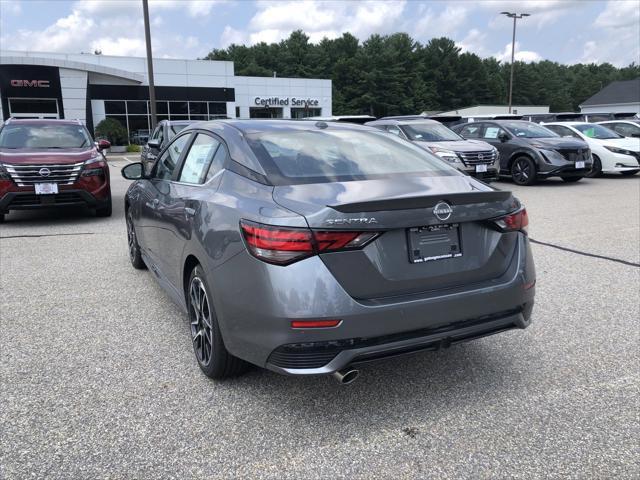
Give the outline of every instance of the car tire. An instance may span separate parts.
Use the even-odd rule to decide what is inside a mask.
[[[127,236],[128,245],[129,251],[129,256],[132,266],[136,269],[146,269],[146,265],[142,257],[140,248],[135,231],[135,227],[133,223],[133,217],[131,211],[127,210],[126,216]]]
[[[602,175],[602,167],[601,160],[595,155],[593,155],[593,162],[591,171],[585,175],[589,178],[593,178],[598,177]]]
[[[186,300],[193,346],[196,359],[200,368],[207,377],[214,379],[220,379],[237,376],[245,372],[248,368],[248,363],[230,354],[225,347],[213,305],[211,301],[212,297],[201,265],[196,265],[190,275],[186,290]]]
[[[526,156],[516,157],[511,166],[511,176],[514,182],[519,185],[526,186],[532,185],[536,182],[537,170],[536,166],[533,160]]]
[[[98,208],[96,208],[96,216],[99,217],[110,217],[112,214],[112,201],[111,194],[109,194],[108,199],[105,205]]]
[[[578,176],[575,176],[571,177],[561,177],[564,182],[569,183],[574,183],[579,181],[584,177]]]
[[[637,174],[640,170],[634,170],[633,171],[629,171],[619,172],[624,176],[632,176]]]

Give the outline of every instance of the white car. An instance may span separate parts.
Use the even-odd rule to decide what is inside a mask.
[[[590,147],[593,158],[593,167],[588,176],[594,177],[604,173],[619,173],[626,176],[634,175],[640,171],[640,138],[627,138],[602,125],[583,122],[554,122],[544,123],[545,127],[564,137],[573,137],[585,141]]]
[[[598,122],[597,123],[606,127],[625,137],[640,138],[640,120],[634,119],[628,119],[626,120],[613,120]]]

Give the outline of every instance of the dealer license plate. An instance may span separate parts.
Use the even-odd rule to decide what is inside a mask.
[[[478,164],[480,165],[476,165],[475,170],[477,173],[486,172],[487,172],[487,165],[485,164]]]
[[[448,225],[436,225],[412,228],[408,229],[407,233],[408,239],[409,259],[411,263],[422,263],[432,261],[461,257],[462,253],[460,243],[459,228],[459,224],[450,224]]]
[[[585,168],[585,161],[576,161],[575,166],[576,170],[577,169]]]
[[[35,183],[35,193],[39,195],[58,194],[58,185],[55,183]]]

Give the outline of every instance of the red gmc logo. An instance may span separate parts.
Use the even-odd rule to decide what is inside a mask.
[[[46,80],[11,80],[10,83],[12,87],[29,87],[50,88],[50,81]]]

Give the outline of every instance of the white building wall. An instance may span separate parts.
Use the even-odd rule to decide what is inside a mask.
[[[86,123],[86,106],[87,84],[87,72],[85,71],[60,68],[59,70],[61,90],[63,102],[64,114],[64,119],[79,119]]]
[[[479,105],[441,113],[438,115],[458,115],[463,116],[486,115],[502,115],[510,113],[507,105]],[[512,105],[512,113],[520,115],[543,113],[549,113],[549,106],[521,105]]]
[[[636,103],[612,104],[605,105],[587,106],[580,106],[581,110],[581,113],[604,113],[602,112],[621,113],[634,112],[640,115],[640,102]]]
[[[311,108],[320,108],[322,116],[332,116],[332,87],[331,80],[317,79],[258,77],[236,76],[235,81],[235,88],[236,106],[240,106],[240,115],[243,119],[249,117],[250,108],[261,106],[255,102],[257,97],[263,98],[276,97],[289,99],[289,105],[280,107],[283,111],[283,118],[291,118],[291,108],[297,108],[292,105],[292,99],[318,99],[318,105]]]

